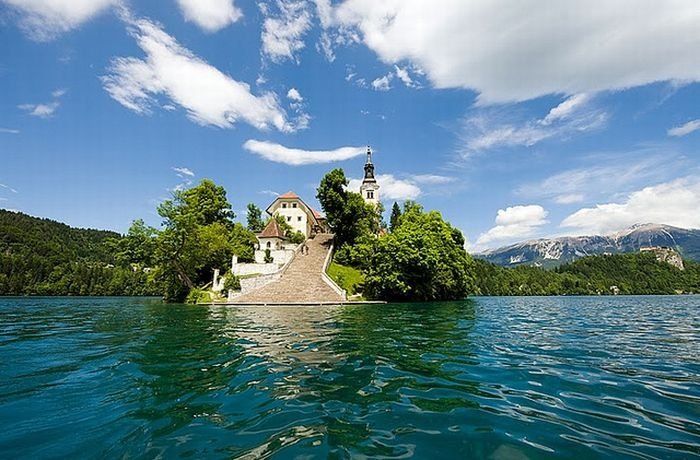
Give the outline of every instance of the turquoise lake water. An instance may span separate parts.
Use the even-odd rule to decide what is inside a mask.
[[[164,305],[155,300],[126,298],[0,298],[0,458],[440,458],[530,459],[541,458],[700,458],[700,296],[681,297],[479,298],[453,303],[305,308],[243,308]]]

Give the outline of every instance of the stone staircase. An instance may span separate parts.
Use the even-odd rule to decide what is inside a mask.
[[[314,304],[341,303],[346,301],[345,296],[337,292],[323,279],[325,261],[331,249],[333,234],[322,233],[305,241],[309,248],[308,255],[298,251],[283,273],[280,279],[265,285],[258,289],[235,298],[232,304],[256,305],[261,304],[273,305],[278,304]]]

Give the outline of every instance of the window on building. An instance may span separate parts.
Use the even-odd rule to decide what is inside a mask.
[[[271,248],[271,243],[268,241],[266,244],[266,246],[268,249]]]
[[[287,204],[286,203],[282,203],[282,208],[285,209],[287,208]]]
[[[300,216],[297,217],[298,222],[301,222],[302,221],[302,217]]]
[[[287,220],[288,222],[291,221],[291,216],[287,216]]]
[[[292,203],[292,208],[297,208],[297,203]]]
[[[369,199],[373,199],[374,197],[373,191],[372,190],[368,190],[370,191],[367,191],[367,198]]]

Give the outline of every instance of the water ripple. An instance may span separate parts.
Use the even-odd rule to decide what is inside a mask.
[[[481,298],[453,303],[305,308],[206,308],[163,304],[143,299],[0,299],[0,420],[5,428],[0,437],[1,458],[83,457],[308,458],[475,458],[508,459],[561,458],[700,458],[700,303],[697,297],[595,298]]]

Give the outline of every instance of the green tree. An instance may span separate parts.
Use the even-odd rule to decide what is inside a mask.
[[[274,217],[287,238],[291,243],[296,244],[300,244],[304,242],[306,238],[305,234],[295,229],[288,223],[284,217],[278,214]]]
[[[142,219],[138,219],[132,222],[127,234],[122,238],[116,238],[110,241],[110,243],[114,249],[114,256],[117,262],[124,264],[139,264],[148,267],[152,266],[154,257],[157,229],[146,225]]]
[[[156,246],[156,260],[160,268],[156,272],[156,277],[167,301],[182,301],[197,284],[203,284],[210,276],[214,268],[220,268],[227,265],[233,252],[230,233],[234,230],[233,218],[234,214],[226,197],[226,191],[211,180],[205,179],[196,186],[187,190],[174,192],[173,198],[162,203],[158,208],[158,212],[164,219],[164,229],[158,234]]]
[[[235,223],[230,234],[230,239],[233,253],[237,256],[239,261],[247,263],[254,262],[255,247],[258,242],[256,235],[251,231],[240,223]]]
[[[365,262],[361,260],[354,260],[350,257],[352,252],[351,247],[357,243],[361,237],[377,234],[381,220],[377,208],[366,203],[360,194],[346,190],[348,182],[342,169],[334,169],[323,177],[317,190],[317,197],[326,215],[327,222],[335,235],[335,243],[337,248],[336,257],[342,263],[356,266]]]
[[[394,202],[392,208],[390,219],[389,229],[393,232],[395,228],[399,225],[399,220],[401,216],[401,210],[397,202]]]
[[[247,228],[252,232],[258,233],[262,231],[264,227],[264,223],[262,217],[262,213],[261,209],[257,207],[254,203],[249,203],[247,206]]]
[[[400,223],[393,232],[378,239],[367,256],[370,261],[365,270],[365,295],[373,298],[396,301],[437,300],[461,299],[475,289],[473,274],[473,261],[456,239],[455,229],[448,223],[444,221],[438,211],[423,212],[421,206],[412,202],[407,202]]]

